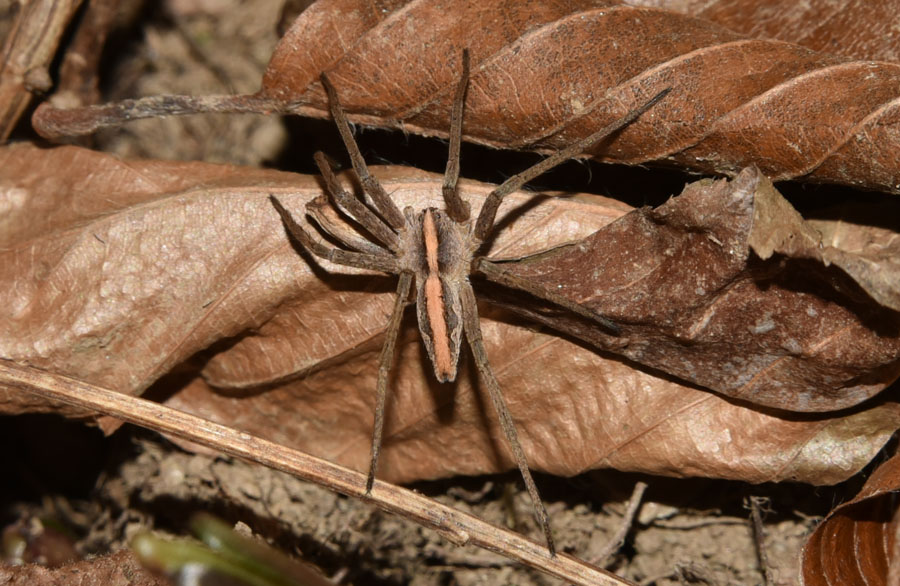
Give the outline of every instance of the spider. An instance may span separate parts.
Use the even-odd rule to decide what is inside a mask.
[[[498,209],[505,196],[630,123],[662,99],[671,89],[666,89],[608,126],[548,157],[505,181],[487,196],[476,220],[472,223],[469,204],[460,197],[458,184],[463,111],[469,76],[469,53],[463,50],[462,73],[457,85],[451,113],[449,156],[442,187],[445,209],[399,210],[379,182],[368,171],[335,90],[325,74],[320,75],[333,116],[360,183],[373,205],[367,204],[343,190],[323,153],[313,155],[332,205],[355,220],[378,242],[345,236],[327,228],[325,219],[309,203],[306,210],[325,232],[333,234],[345,248],[330,247],[314,239],[273,196],[269,196],[291,238],[306,250],[333,263],[399,275],[399,282],[380,357],[376,389],[374,425],[370,464],[366,484],[366,495],[373,487],[382,440],[387,382],[393,361],[395,344],[411,289],[414,283],[419,330],[436,377],[441,383],[455,381],[463,335],[466,339],[534,506],[534,515],[545,536],[550,556],[556,555],[548,515],[532,477],[514,423],[485,351],[470,275],[478,274],[493,282],[522,290],[594,320],[613,334],[620,332],[616,324],[591,310],[507,273],[499,264],[477,254],[492,230]]]

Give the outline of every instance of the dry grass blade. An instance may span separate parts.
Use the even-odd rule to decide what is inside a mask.
[[[385,510],[414,521],[441,533],[447,539],[460,545],[471,544],[491,550],[574,584],[622,586],[629,582],[566,554],[549,555],[544,546],[445,506],[415,492],[376,480],[369,496],[365,495],[365,475],[231,428],[146,400],[121,394],[72,379],[21,366],[8,361],[0,361],[0,383],[56,401],[105,414],[150,429],[215,449],[228,455],[252,461],[290,474],[354,498],[365,498]]]

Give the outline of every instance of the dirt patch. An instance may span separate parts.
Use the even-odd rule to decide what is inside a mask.
[[[434,532],[361,503],[275,471],[232,459],[187,453],[152,433],[126,426],[110,439],[101,438],[98,431],[43,415],[27,425],[7,425],[4,440],[41,445],[36,428],[56,447],[62,436],[79,451],[28,448],[25,460],[7,457],[3,463],[17,486],[29,477],[39,486],[41,500],[10,494],[3,501],[3,520],[51,516],[61,520],[78,536],[77,549],[83,555],[100,555],[123,548],[139,530],[150,528],[172,535],[187,535],[187,518],[196,511],[212,512],[231,523],[243,523],[274,547],[318,565],[328,575],[339,575],[345,584],[499,584],[544,585],[559,582],[487,551],[450,544]],[[824,489],[798,485],[750,486],[742,483],[707,480],[678,480],[599,471],[569,479],[540,476],[536,477],[551,516],[558,543],[563,551],[594,560],[623,522],[622,515],[634,484],[641,479],[650,485],[622,549],[604,564],[615,573],[639,582],[668,585],[688,582],[741,585],[762,583],[746,501],[750,494],[770,499],[765,515],[766,549],[778,584],[796,583],[798,551],[815,522],[852,486]],[[517,474],[417,484],[414,488],[446,504],[540,539],[532,520],[530,502]],[[63,460],[78,462],[82,473],[62,476],[53,471]]]

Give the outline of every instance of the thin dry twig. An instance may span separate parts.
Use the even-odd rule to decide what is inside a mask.
[[[365,490],[365,475],[246,433],[143,399],[122,394],[63,376],[16,364],[6,360],[0,360],[0,383],[56,401],[105,414],[150,429],[215,449],[225,454],[258,463],[349,496],[369,501],[381,508],[434,530],[457,545],[472,544],[500,554],[577,585],[623,586],[634,584],[565,553],[550,554],[543,545],[489,524],[473,516],[460,512],[414,492],[382,481],[376,481],[369,496]]]
[[[0,141],[4,143],[30,102],[34,93],[51,90],[52,82],[48,69],[67,25],[80,4],[80,0],[41,0],[23,3],[14,26],[7,39],[0,60],[0,137]]]
[[[644,482],[638,481],[635,485],[631,496],[624,512],[622,521],[615,534],[611,537],[602,551],[591,562],[604,568],[610,557],[616,553],[622,546],[633,524],[634,519],[637,513],[648,485]]]
[[[763,576],[765,586],[770,586],[775,583],[768,560],[765,543],[765,533],[762,521],[761,506],[767,499],[755,496],[750,496],[749,501],[755,546],[761,573]]]

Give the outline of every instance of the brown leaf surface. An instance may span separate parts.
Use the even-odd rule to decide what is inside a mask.
[[[734,173],[753,163],[775,180],[810,175],[811,179],[897,191],[899,171],[896,144],[900,66],[887,63],[852,62],[783,43],[750,39],[703,21],[668,12],[603,2],[529,3],[411,2],[378,21],[371,20],[325,42],[316,60],[307,58],[311,35],[325,29],[343,31],[343,14],[326,1],[301,15],[277,48],[263,82],[263,94],[305,100],[321,109],[325,102],[315,82],[318,71],[328,71],[349,110],[385,120],[396,120],[413,129],[446,129],[449,103],[459,68],[457,55],[467,46],[472,54],[473,72],[467,107],[466,133],[469,140],[510,148],[559,149],[598,129],[669,85],[674,90],[653,112],[619,134],[611,150],[598,150],[604,159],[633,163],[664,159],[695,170]],[[491,27],[471,27],[472,22],[491,23]]]
[[[488,352],[533,469],[566,476],[604,467],[678,477],[698,476],[737,479],[755,483],[788,480],[830,485],[850,477],[874,455],[900,424],[900,410],[894,402],[833,416],[822,416],[766,412],[728,401],[716,395],[650,375],[549,334],[514,325],[482,319]],[[426,359],[410,323],[399,351],[389,399],[379,478],[399,483],[465,474],[472,475],[505,471],[515,467],[489,405],[466,367],[455,384],[442,386],[430,380]],[[297,448],[357,470],[368,469],[378,346],[374,342],[368,351],[335,360],[328,368],[256,396],[230,397],[223,393],[211,393],[208,385],[199,379],[168,400],[167,404]]]
[[[391,279],[319,264],[296,254],[266,197],[272,192],[299,215],[306,201],[322,193],[315,179],[278,172],[202,164],[124,161],[73,147],[44,150],[20,144],[0,150],[0,173],[7,210],[0,226],[0,270],[10,287],[0,290],[0,355],[135,395],[203,350],[205,383],[198,380],[167,400],[178,407],[344,464],[365,468],[369,447],[377,357],[394,287]],[[754,409],[637,369],[483,305],[487,349],[534,466],[563,475],[603,466],[673,475],[700,475],[761,481],[789,479],[828,484],[846,478],[866,463],[900,424],[900,409],[889,401],[824,417]],[[456,386],[434,383],[410,312],[401,340],[389,403],[382,478],[402,481],[508,468],[502,437],[466,366]],[[628,211],[623,204],[587,195],[555,200],[517,193],[500,209],[500,231],[490,250],[493,257],[521,257],[556,244],[582,239]],[[414,169],[390,167],[375,171],[400,205],[440,205],[440,178]],[[45,407],[8,390],[0,390],[0,405],[6,413]],[[464,192],[476,208],[491,186],[466,181]],[[171,380],[159,389],[171,393]],[[603,232],[624,224],[627,216]]]
[[[898,532],[900,528],[896,494],[900,487],[900,456],[894,455],[875,470],[856,497],[833,510],[811,535],[801,554],[801,579],[804,586],[877,586],[897,584],[900,579],[900,553],[898,549]]]
[[[900,12],[900,3],[896,0],[863,1],[853,0],[809,0],[802,2],[785,2],[778,0],[632,0],[628,4],[650,8],[658,8],[712,21],[738,32],[753,37],[775,39],[804,46],[813,50],[842,55],[853,59],[866,60],[900,61],[900,43],[894,33],[896,15]]]
[[[167,586],[170,582],[154,575],[142,567],[130,550],[123,550],[113,554],[81,561],[57,568],[49,568],[34,564],[19,566],[8,566],[0,563],[0,582],[6,586]]]
[[[321,193],[315,178],[279,172],[203,164],[154,162],[124,162],[107,155],[71,147],[45,151],[22,143],[0,151],[5,212],[0,218],[0,270],[8,286],[0,292],[3,303],[0,337],[3,356],[135,395],[199,350],[262,324],[296,287],[290,273],[297,260],[265,196],[287,192],[308,198]],[[9,402],[32,400],[15,393],[2,398]]]
[[[467,140],[502,148],[557,150],[599,129],[670,85],[674,89],[663,102],[593,153],[597,159],[633,163],[657,160],[698,171],[734,174],[753,163],[774,180],[798,178],[900,192],[898,135],[900,64],[849,60],[778,41],[748,38],[707,21],[664,11],[595,0],[572,0],[552,3],[514,0],[426,0],[372,4],[355,0],[318,1],[300,15],[275,50],[257,95],[217,98],[158,99],[156,106],[178,114],[210,110],[286,112],[322,117],[327,115],[318,74],[327,71],[353,121],[377,126],[396,126],[427,135],[445,135],[463,47],[470,49],[473,65],[464,132]],[[160,113],[129,104],[76,112],[39,108],[33,123],[42,134],[88,131],[97,116],[116,115],[131,119]]]

